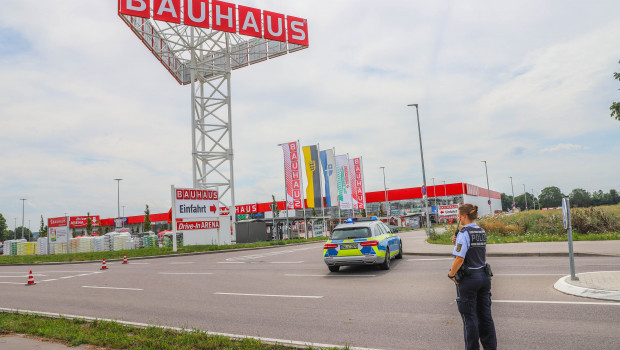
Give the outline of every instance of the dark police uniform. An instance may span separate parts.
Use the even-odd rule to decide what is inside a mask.
[[[475,223],[472,223],[464,226],[457,236],[453,255],[464,258],[463,266],[470,271],[457,283],[457,304],[464,323],[464,337],[467,350],[479,349],[479,339],[485,350],[495,350],[497,346],[496,334],[491,312],[491,278],[485,273],[486,257],[486,232]]]

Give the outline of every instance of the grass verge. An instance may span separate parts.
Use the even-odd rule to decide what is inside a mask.
[[[157,256],[190,253],[247,248],[275,246],[298,243],[318,241],[326,240],[326,237],[316,237],[307,239],[298,239],[251,243],[245,244],[223,245],[196,245],[179,247],[177,252],[173,252],[171,248],[144,248],[132,250],[111,251],[64,254],[48,255],[16,256],[12,255],[8,256],[0,255],[0,264],[33,264],[49,262],[95,261],[104,259],[122,259],[125,252],[129,258],[152,256]]]
[[[235,340],[221,336],[210,335],[197,330],[185,332],[154,327],[140,328],[109,321],[89,321],[77,319],[54,318],[35,315],[0,312],[0,334],[20,333],[38,336],[63,342],[75,346],[87,344],[114,349],[139,350],[150,350],[154,349],[169,350],[188,350],[192,349],[213,350],[229,349],[234,350],[277,350],[298,349],[298,348],[281,345],[266,344],[254,339]],[[305,349],[314,349],[310,346]]]
[[[562,222],[562,210],[550,210],[546,211],[532,210],[512,215],[507,215],[482,218],[476,222],[487,232],[487,240],[488,244],[499,243],[514,243],[537,242],[567,241],[567,235]],[[573,234],[573,240],[577,241],[592,240],[620,240],[620,205],[613,205],[588,208],[571,208],[571,214]],[[432,233],[428,243],[452,245],[451,238],[456,226],[454,225],[442,233]]]

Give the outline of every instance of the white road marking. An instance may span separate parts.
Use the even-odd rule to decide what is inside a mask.
[[[620,302],[582,302],[560,301],[546,301],[524,300],[492,300],[493,303],[514,303],[537,304],[558,304],[581,305],[595,305],[616,306],[620,306]]]
[[[285,274],[285,276],[294,277],[375,277],[378,275],[367,275],[337,274]]]
[[[269,263],[276,264],[296,264],[303,263],[303,261],[278,261],[276,262],[271,262]]]
[[[145,289],[135,288],[130,288],[114,287],[110,287],[92,286],[81,286],[84,288],[103,289],[123,290],[131,290],[138,291],[142,291]]]
[[[340,345],[325,344],[291,340],[242,335],[226,333],[203,331],[198,330],[150,324],[92,317],[75,315],[53,313],[27,310],[4,308],[0,308],[1,311],[24,314],[33,314],[50,317],[60,318],[77,319],[91,321],[97,320],[117,323],[129,326],[137,327],[141,328],[154,327],[161,329],[183,332],[198,332],[209,335],[222,336],[238,340],[249,339],[253,339],[264,342],[275,343],[286,345],[290,345],[303,348],[346,348]],[[352,350],[378,350],[376,349],[348,346],[347,349]]]
[[[194,262],[172,262],[169,264],[194,264]]]
[[[219,264],[245,264],[245,262],[241,261],[226,261],[222,262],[216,262]]]
[[[454,258],[419,258],[417,259],[407,259],[407,261],[430,261],[447,260],[454,260]]]
[[[0,278],[28,278],[29,276],[29,274],[25,274],[27,275],[19,276],[21,275],[15,276],[0,276]],[[33,274],[33,277],[38,277],[45,276],[47,275],[39,274]]]
[[[324,297],[322,296],[312,296],[290,295],[282,295],[260,294],[238,293],[232,293],[216,292],[215,295],[222,295],[243,296],[248,296],[267,297],[271,297],[292,298],[300,298],[319,299]]]
[[[231,262],[235,261],[244,260],[249,260],[263,258],[273,256],[290,253],[294,253],[300,251],[302,251],[312,249],[316,249],[313,247],[309,248],[306,248],[292,249],[270,252],[269,252],[261,254],[257,254],[235,257],[233,257],[225,260]]]
[[[171,275],[211,275],[214,273],[210,272],[186,272],[188,273],[182,272],[158,272],[158,274]]]
[[[59,279],[47,279],[45,280],[39,281],[42,282],[55,281]]]
[[[144,262],[128,262],[128,264],[137,265],[141,265],[150,264],[152,263]]]
[[[0,282],[0,284],[12,284],[23,285],[27,283],[23,282],[25,283],[15,282]]]

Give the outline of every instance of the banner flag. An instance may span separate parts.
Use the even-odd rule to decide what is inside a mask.
[[[303,149],[308,184],[306,189],[307,207],[308,208],[322,207],[322,201],[320,179],[320,171],[318,155],[318,149],[316,145],[304,146]]]
[[[283,150],[284,158],[286,195],[287,209],[303,209],[303,204],[301,184],[301,170],[300,163],[299,144],[296,142],[289,142],[281,145]]]
[[[336,164],[335,162],[334,151],[331,149],[320,152],[320,156],[322,168],[324,176],[325,188],[326,206],[329,207],[338,205],[338,189],[336,171]]]
[[[359,209],[366,209],[365,188],[363,172],[362,157],[358,158],[354,158],[349,161],[350,173],[353,178],[352,182],[353,204],[354,208]]]
[[[352,197],[350,179],[349,175],[348,156],[346,155],[337,155],[335,157],[336,163],[337,177],[338,197],[340,209],[346,210],[353,209],[352,202]]]

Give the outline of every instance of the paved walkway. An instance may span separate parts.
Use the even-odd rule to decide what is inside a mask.
[[[86,350],[103,349],[101,348],[89,345],[83,345],[76,347],[71,347],[58,342],[52,341],[42,338],[38,338],[17,334],[11,334],[13,335],[0,336],[0,349],[13,350],[34,350],[38,349],[53,350]]]
[[[596,272],[580,273],[576,275],[579,280],[572,280],[570,275],[559,279],[554,286],[557,290],[564,293],[583,297],[606,300],[620,301],[620,271],[602,271]],[[536,242],[534,243],[487,244],[487,255],[491,257],[514,256],[568,256],[568,242]],[[450,256],[454,246],[430,244],[426,242],[426,233],[423,229],[399,233],[403,242],[404,255]],[[573,248],[575,256],[615,256],[620,257],[620,239],[610,241],[581,241],[573,242]]]

